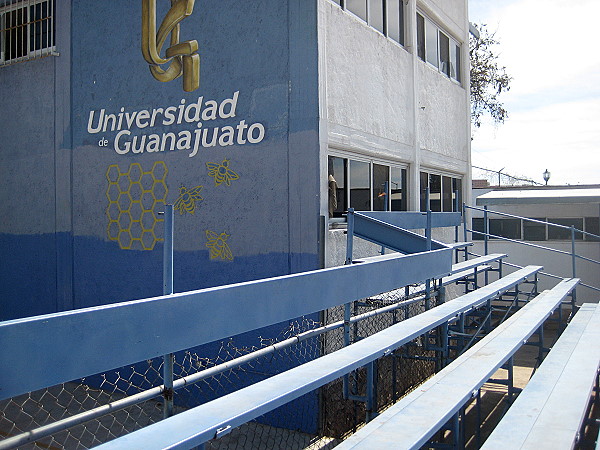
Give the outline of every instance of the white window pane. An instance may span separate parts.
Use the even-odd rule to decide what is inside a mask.
[[[425,20],[426,55],[426,61],[437,67],[439,66],[438,43],[438,32],[437,28],[433,23],[428,20]]]
[[[369,15],[368,19],[369,25],[383,33],[384,31],[384,21],[383,0],[370,0],[369,5]]]
[[[423,16],[417,13],[417,49],[418,57],[425,61],[425,20]]]
[[[372,189],[373,199],[373,211],[389,211],[389,199],[390,185],[389,187],[390,176],[389,167],[387,166],[374,163],[373,166],[373,185]]]
[[[387,36],[403,45],[404,43],[403,11],[403,2],[400,0],[387,0]]]
[[[448,76],[450,76],[450,43],[449,38],[445,34],[440,31],[439,34],[440,65],[441,63],[440,70]]]
[[[366,21],[367,19],[367,0],[346,0],[346,9],[352,12],[362,19]]]
[[[371,185],[370,168],[370,163],[350,160],[350,206],[358,211],[371,211],[371,200],[370,189]]]
[[[461,47],[457,44],[452,42],[451,47],[451,51],[450,55],[451,61],[451,71],[450,76],[454,79],[460,82],[461,80],[461,63],[460,65]]]

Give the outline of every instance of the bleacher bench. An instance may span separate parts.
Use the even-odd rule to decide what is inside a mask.
[[[483,449],[533,449],[548,448],[565,449],[572,448],[578,441],[578,434],[585,419],[588,404],[595,384],[600,363],[600,307],[596,304],[584,304],[575,315],[539,368],[484,444]]]
[[[462,408],[473,395],[521,346],[546,320],[578,283],[578,279],[562,280],[553,290],[545,291],[528,303],[490,333],[483,339],[441,371],[373,420],[337,447],[341,450],[350,449],[385,449],[389,448],[416,449],[420,448]]]

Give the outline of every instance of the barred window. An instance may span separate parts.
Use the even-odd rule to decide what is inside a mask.
[[[10,2],[0,8],[0,65],[5,65],[37,58],[51,54],[55,51],[55,0],[22,0],[14,2]]]

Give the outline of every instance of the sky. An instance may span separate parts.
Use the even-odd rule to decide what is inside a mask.
[[[479,128],[472,128],[472,161],[473,165],[544,183],[543,172],[547,169],[551,174],[548,185],[600,184],[600,56],[598,26],[600,0],[469,0],[469,18],[472,23],[485,24],[500,43],[495,49],[499,56],[499,62],[513,79],[509,91],[499,97],[510,115],[504,124],[495,125],[490,119]],[[475,168],[472,176],[478,178]]]

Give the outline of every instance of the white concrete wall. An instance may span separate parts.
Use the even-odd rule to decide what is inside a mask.
[[[419,174],[420,170],[437,170],[463,177],[464,199],[470,199],[470,121],[468,71],[468,33],[467,0],[408,0],[405,9],[405,47],[392,41],[357,17],[328,0],[319,0],[319,65],[321,116],[321,214],[327,217],[327,154],[331,149],[407,164],[409,175],[409,209],[417,210],[419,206]],[[416,16],[417,7],[435,21],[456,40],[462,43],[462,86],[451,80],[431,66],[420,60],[416,54]],[[343,262],[345,254],[345,237],[341,239],[339,229],[326,233],[326,266],[336,265]],[[378,247],[367,244],[356,246],[357,257],[377,253]],[[453,241],[453,233],[447,241]]]
[[[390,40],[355,16],[326,0],[321,0],[321,6],[324,10],[325,34],[322,38],[325,46],[326,73],[321,75],[326,85],[326,106],[330,145],[347,150],[358,150],[377,156],[391,157],[407,161],[412,160],[412,150],[415,138],[414,131],[412,57],[402,46]]]

